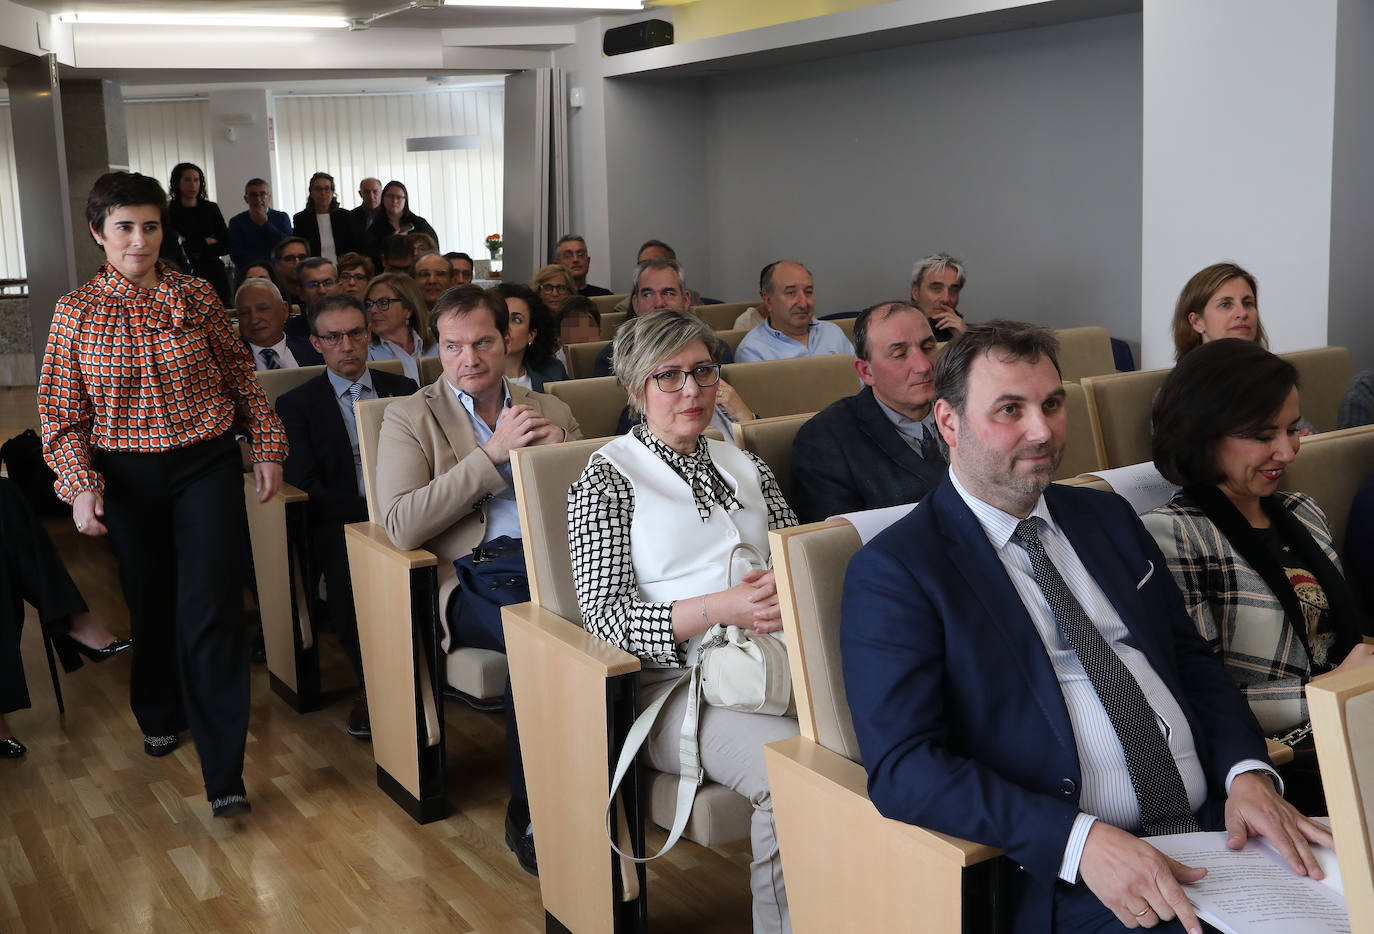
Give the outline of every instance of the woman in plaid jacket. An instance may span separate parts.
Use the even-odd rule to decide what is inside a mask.
[[[1365,624],[1342,574],[1324,514],[1309,495],[1277,490],[1285,468],[1295,458],[1300,444],[1297,375],[1293,366],[1250,340],[1225,339],[1204,344],[1178,363],[1155,399],[1152,415],[1154,462],[1166,478],[1183,487],[1168,503],[1143,518],[1159,545],[1201,634],[1210,641],[1267,734],[1294,747],[1296,761],[1284,773],[1289,798],[1305,813],[1325,813],[1303,686],[1317,674],[1374,660],[1369,647],[1360,643]]]

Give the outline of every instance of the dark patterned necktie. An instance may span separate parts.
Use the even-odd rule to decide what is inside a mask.
[[[271,370],[276,370],[281,368],[281,364],[277,352],[271,348],[265,348],[260,351],[266,369]]]
[[[1051,609],[1063,637],[1074,650],[1097,693],[1122,747],[1141,815],[1140,835],[1149,836],[1197,831],[1199,827],[1192,815],[1178,766],[1158,726],[1157,719],[1137,681],[1086,614],[1047,555],[1038,535],[1035,517],[1020,520],[1014,534],[1030,555],[1034,578]]]
[[[939,441],[928,424],[922,422],[922,437],[919,443],[920,449],[919,453],[923,460],[932,467],[941,468],[948,466]]]

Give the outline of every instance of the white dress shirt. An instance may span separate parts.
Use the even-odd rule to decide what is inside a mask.
[[[263,371],[269,369],[262,352],[267,349],[274,351],[277,357],[280,369],[295,368],[299,366],[288,346],[284,333],[282,337],[276,344],[269,347],[264,347],[248,342],[253,356],[256,371]]]

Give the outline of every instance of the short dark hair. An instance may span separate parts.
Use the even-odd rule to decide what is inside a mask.
[[[104,221],[113,210],[120,207],[143,205],[155,206],[162,212],[165,226],[167,207],[167,197],[161,186],[155,179],[141,174],[121,171],[104,174],[97,179],[90,192],[86,207],[86,217],[90,226],[98,230],[102,230]]]
[[[645,250],[651,247],[657,247],[666,251],[669,259],[677,260],[677,256],[675,250],[669,245],[662,240],[654,239],[650,239],[641,244],[636,254],[637,259]]]
[[[574,294],[563,301],[555,313],[556,321],[556,326],[561,327],[563,320],[571,315],[580,314],[589,315],[599,327],[601,320],[600,310],[590,298]]]
[[[245,191],[249,188],[258,186],[262,186],[270,188],[270,186],[268,182],[261,178],[256,177],[248,180],[244,185]]]
[[[371,279],[375,273],[375,268],[370,258],[358,252],[347,252],[338,257],[336,265],[336,272],[341,273],[346,269],[358,268],[362,269],[367,278]]]
[[[576,241],[586,245],[586,239],[583,235],[576,233],[568,233],[559,238],[556,244],[554,253],[556,255],[559,249],[564,243]]]
[[[356,310],[363,318],[365,327],[367,322],[367,316],[362,301],[355,296],[345,293],[337,293],[321,297],[307,312],[308,325],[311,333],[318,336],[318,331],[316,326],[317,318],[324,313],[346,310]]]
[[[1152,460],[1165,478],[1181,486],[1211,486],[1223,479],[1215,458],[1216,445],[1225,437],[1253,437],[1267,427],[1293,388],[1298,386],[1298,372],[1292,364],[1250,340],[1227,338],[1203,344],[1183,357],[1168,375],[1153,401],[1151,414]]]
[[[309,193],[309,189],[313,187],[315,182],[319,180],[327,180],[333,193],[331,198],[330,209],[339,208],[339,203],[337,197],[337,191],[334,177],[328,173],[321,171],[317,171],[309,178],[307,199],[303,211],[313,214],[312,199]]]
[[[438,340],[438,323],[442,317],[452,314],[465,315],[481,307],[486,307],[491,313],[498,331],[504,336],[508,334],[509,326],[509,315],[504,296],[495,290],[488,290],[471,284],[452,287],[443,292],[436,300],[430,311],[430,330]]]
[[[443,254],[444,258],[451,261],[454,259],[459,259],[466,260],[470,265],[473,264],[473,259],[469,254],[459,251],[451,251]]]
[[[799,266],[810,275],[810,270],[803,264],[798,261],[782,259],[773,261],[762,268],[759,279],[759,289],[760,293],[767,292],[771,292],[773,281],[773,277],[777,266],[785,262],[791,263]]]
[[[280,240],[272,249],[272,258],[274,263],[279,260],[282,254],[287,247],[293,244],[302,244],[309,253],[310,246],[309,242],[303,238],[293,236]]]
[[[936,399],[943,399],[962,416],[966,410],[969,372],[975,359],[996,350],[1006,358],[1034,363],[1043,357],[1048,357],[1058,373],[1062,374],[1057,359],[1059,344],[1051,330],[1024,322],[996,319],[980,325],[973,325],[944,348],[936,365],[934,378]]]
[[[541,368],[554,358],[558,348],[556,327],[553,314],[535,291],[523,283],[513,282],[503,282],[488,290],[507,300],[514,298],[523,301],[530,310],[530,327],[536,333],[524,352],[526,364]]]
[[[383,266],[387,260],[405,258],[407,267],[413,264],[413,248],[406,234],[392,234],[387,237],[384,245],[383,256]]]
[[[885,320],[899,311],[921,314],[920,310],[902,298],[883,301],[864,308],[855,319],[852,340],[857,358],[867,361],[870,359],[867,343],[867,332],[875,313],[879,320]]]
[[[302,275],[307,271],[327,266],[334,270],[336,276],[338,271],[335,263],[325,257],[316,256],[306,258],[299,263],[296,268],[296,277],[298,284],[303,283]]]

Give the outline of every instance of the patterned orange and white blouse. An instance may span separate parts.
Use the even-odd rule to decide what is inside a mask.
[[[233,335],[213,287],[203,280],[158,267],[159,283],[154,289],[139,288],[106,264],[89,282],[59,300],[54,310],[39,386],[38,404],[46,461],[57,474],[56,493],[69,504],[84,490],[103,494],[104,480],[93,466],[92,451],[161,452],[213,439],[237,426],[249,433],[252,460],[282,462],[288,452],[285,431],[255,378],[252,360],[241,340]]]

